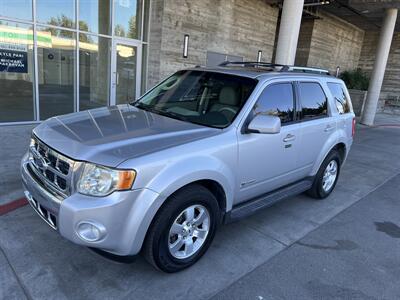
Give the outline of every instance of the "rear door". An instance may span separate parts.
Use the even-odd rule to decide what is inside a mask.
[[[300,151],[298,161],[299,166],[304,177],[309,175],[315,162],[317,159],[323,147],[329,138],[336,131],[336,122],[335,118],[331,117],[328,108],[328,99],[321,85],[318,81],[302,81],[297,83],[297,88],[299,103],[299,115],[301,122],[301,134]]]
[[[295,96],[293,82],[274,82],[265,87],[249,115],[249,121],[257,114],[275,115],[281,118],[281,129],[280,133],[274,134],[267,134],[238,132],[239,164],[238,177],[240,189],[239,188],[238,202],[246,200],[270,191],[284,185],[286,185],[298,179],[297,168],[297,157],[299,149],[299,127],[295,115]]]

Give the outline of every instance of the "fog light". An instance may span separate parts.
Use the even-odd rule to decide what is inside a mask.
[[[82,222],[78,224],[77,231],[79,237],[85,241],[90,242],[95,242],[100,240],[105,236],[106,232],[106,230],[103,225],[97,223],[91,222]]]

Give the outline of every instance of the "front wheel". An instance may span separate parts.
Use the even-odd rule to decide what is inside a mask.
[[[329,196],[332,191],[336,185],[339,176],[341,163],[340,155],[337,150],[332,150],[325,159],[321,165],[318,171],[314,180],[313,186],[311,188],[307,193],[314,198],[319,199],[323,199]]]
[[[167,199],[166,202],[157,214],[147,234],[143,250],[144,256],[152,265],[161,270],[167,272],[177,272],[192,265],[207,251],[214,237],[220,214],[219,206],[215,197],[210,191],[201,185],[193,184],[178,191]]]

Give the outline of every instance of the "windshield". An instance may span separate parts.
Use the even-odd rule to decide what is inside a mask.
[[[250,95],[257,83],[254,79],[226,74],[196,70],[185,70],[176,73],[161,83],[152,90],[137,101],[132,104],[142,109],[173,118],[206,126],[220,128],[228,127],[233,121],[243,105]]]

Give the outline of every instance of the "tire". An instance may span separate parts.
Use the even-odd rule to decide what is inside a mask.
[[[206,188],[197,184],[193,184],[179,190],[168,198],[155,217],[147,233],[143,248],[142,253],[148,262],[158,269],[170,273],[177,272],[189,267],[198,261],[208,249],[213,239],[219,223],[221,213],[216,197]],[[190,222],[190,215],[194,216]],[[199,219],[203,220],[201,224]],[[208,217],[208,224],[206,221]]]
[[[341,164],[341,158],[337,150],[332,150],[327,156],[321,165],[316,175],[311,189],[307,191],[308,195],[316,199],[323,199],[329,196],[334,189],[336,185],[337,181],[339,177]],[[324,180],[324,176],[327,169],[333,170],[331,166],[336,166],[336,174],[333,181],[329,184],[326,184],[328,180]]]

